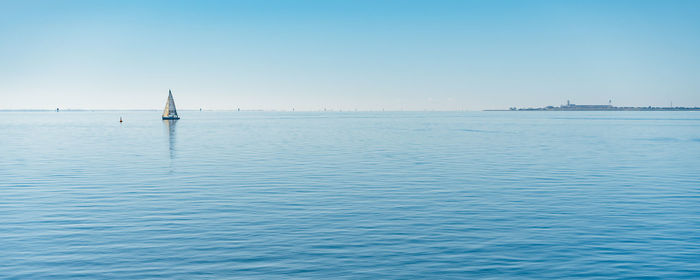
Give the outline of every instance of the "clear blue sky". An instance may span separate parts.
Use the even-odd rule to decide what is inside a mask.
[[[253,1],[0,1],[0,109],[55,108],[128,109],[161,109],[171,87],[179,108],[309,110],[328,109],[446,110],[499,108],[561,104],[569,99],[578,104],[606,103],[611,97],[616,105],[700,105],[700,1],[355,1]]]

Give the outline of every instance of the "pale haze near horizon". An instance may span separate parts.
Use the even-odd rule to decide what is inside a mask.
[[[171,88],[179,109],[194,109],[331,110],[473,110],[556,105],[569,101],[579,104],[607,104],[609,99],[621,106],[700,106],[700,2],[694,1],[180,1],[2,1],[0,11],[0,109],[161,109]]]

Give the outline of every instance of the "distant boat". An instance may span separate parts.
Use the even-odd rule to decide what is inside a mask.
[[[162,117],[163,120],[175,120],[180,119],[177,113],[176,108],[172,94],[170,90],[169,89],[169,94]]]

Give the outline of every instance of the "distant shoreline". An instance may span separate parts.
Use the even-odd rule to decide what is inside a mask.
[[[602,108],[565,108],[555,107],[553,108],[529,108],[507,109],[498,109],[482,110],[485,111],[700,111],[700,107],[624,107]]]
[[[487,111],[700,111],[700,107],[694,107],[672,106],[665,107],[653,106],[638,107],[630,106],[624,106],[620,107],[612,105],[612,101],[611,99],[607,105],[580,105],[574,104],[567,100],[566,105],[554,106],[521,108],[513,107],[506,110],[484,110]]]

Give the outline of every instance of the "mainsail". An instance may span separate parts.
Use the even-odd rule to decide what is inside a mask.
[[[169,89],[169,94],[162,117],[164,119],[179,119],[179,117],[177,113],[176,108],[172,94],[170,90]]]

